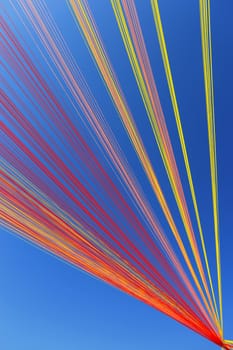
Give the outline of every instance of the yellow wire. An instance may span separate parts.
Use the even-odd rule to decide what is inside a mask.
[[[211,40],[210,17],[210,0],[200,0],[200,16],[201,28],[202,50],[203,59],[204,81],[205,86],[206,106],[208,133],[211,177],[212,195],[215,237],[216,253],[217,274],[218,282],[218,294],[219,298],[220,318],[221,327],[223,331],[222,303],[221,269],[220,254],[219,222],[218,203],[218,191],[217,170],[216,147],[215,121],[214,110],[214,97],[213,88],[212,65],[212,53]]]
[[[177,183],[174,178],[174,172],[173,165],[170,159],[166,144],[162,138],[162,133],[157,123],[155,112],[153,109],[151,98],[149,95],[147,88],[137,57],[131,38],[120,1],[111,0],[111,2],[115,15],[130,62],[139,88],[147,113],[162,157],[169,180],[186,230],[193,253],[208,297],[213,313],[212,313],[218,328],[220,327],[216,315],[217,306],[214,311],[212,305],[212,301],[208,291],[208,287],[205,282],[204,275],[201,270],[196,248],[194,245],[188,222],[188,217],[185,211],[185,207],[181,200],[181,196],[178,190]],[[191,181],[195,204],[197,213],[198,211],[193,184]],[[199,224],[201,231],[202,244],[204,245],[204,239],[201,227],[199,215],[198,213]],[[206,250],[204,250],[207,264],[210,276],[210,273]],[[189,178],[192,180],[189,164],[188,163]],[[183,146],[186,152],[184,137],[183,137]],[[181,122],[179,123],[180,129],[183,136]],[[188,162],[187,152],[185,153],[187,162]],[[212,286],[212,281],[210,277],[211,284]],[[212,291],[213,293],[213,286]]]
[[[162,56],[164,66],[168,84],[171,99],[174,113],[179,136],[181,146],[185,165],[190,189],[195,212],[197,222],[203,251],[208,276],[211,289],[212,297],[214,302],[215,310],[217,317],[219,320],[218,310],[212,280],[204,238],[197,202],[193,181],[185,141],[182,126],[178,105],[172,75],[169,61],[163,29],[158,2],[157,0],[152,0],[151,2],[154,18]]]

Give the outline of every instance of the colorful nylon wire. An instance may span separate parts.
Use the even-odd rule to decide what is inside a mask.
[[[217,167],[210,20],[210,4],[208,0],[200,0],[200,17],[209,146],[218,284],[219,309],[217,303],[187,150],[157,0],[152,0],[151,4],[169,89],[191,195],[201,242],[201,253],[191,219],[174,152],[159,97],[135,4],[130,0],[111,0],[113,11],[132,69],[166,172],[188,240],[194,260],[194,264],[165,197],[133,115],[129,107],[89,6],[87,0],[70,0],[68,5],[93,58],[140,164],[167,221],[176,243],[176,248],[162,227],[134,171],[127,160],[127,152],[122,147],[101,108],[93,95],[48,8],[44,1],[19,0],[10,2],[12,11],[4,10],[2,21],[1,48],[4,72],[3,77],[4,88],[0,94],[2,103],[0,166],[0,204],[1,224],[23,237],[64,259],[79,268],[148,304],[225,349],[233,348],[232,341],[223,339],[222,297],[219,230]],[[16,15],[35,48],[35,53],[16,27],[11,13]],[[46,68],[41,66],[37,55],[42,57]],[[59,98],[60,90],[68,103]]]

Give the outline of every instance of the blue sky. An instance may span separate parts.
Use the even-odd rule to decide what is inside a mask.
[[[98,350],[181,349],[213,349],[218,348],[162,314],[98,280],[91,277],[19,238],[15,234],[1,228],[0,235],[0,273],[2,277],[0,285],[0,347],[5,350],[58,349]],[[212,268],[215,269],[215,255],[212,243],[213,237],[209,170],[200,37],[198,0],[163,0],[160,7],[170,59],[192,170]],[[212,1],[213,71],[214,75],[218,166],[219,174],[219,197],[224,315],[225,334],[228,339],[233,336],[233,305],[232,298],[233,290],[232,273],[233,259],[232,250],[233,244],[232,223],[233,175],[232,154],[233,146],[232,129],[233,91],[232,87],[233,73],[233,39],[232,18],[233,4],[231,0],[218,1]],[[109,1],[102,0],[98,2],[90,1],[90,6],[93,12],[125,95],[144,139],[148,152],[160,181],[174,211],[176,211],[161,161],[147,121],[145,112],[119,33]],[[47,1],[47,2],[84,76],[122,145],[127,151],[127,156],[151,202],[153,198],[152,192],[135,157],[100,77],[65,2]],[[137,6],[158,90],[185,188],[187,190],[181,153],[177,138],[175,125],[149,1],[136,1]],[[158,209],[158,215],[165,228],[166,224]],[[27,39],[27,35],[20,26],[23,36]],[[6,0],[6,9],[10,9]]]

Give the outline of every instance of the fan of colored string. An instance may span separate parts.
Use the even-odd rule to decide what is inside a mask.
[[[136,6],[132,0],[111,0],[112,9],[148,119],[149,124],[165,170],[165,176],[176,204],[177,214],[183,225],[186,237],[182,235],[149,155],[144,137],[140,130],[137,120],[130,108],[87,0],[70,0],[67,4],[70,11],[68,21],[75,21],[92,58],[122,126],[128,142],[151,190],[151,194],[161,211],[167,226],[161,224],[123,145],[103,108],[97,101],[49,8],[45,1],[10,0],[7,7],[3,6],[1,51],[3,58],[3,68],[1,97],[2,105],[0,163],[0,203],[1,225],[77,267],[155,308],[182,324],[225,349],[233,348],[232,341],[224,340],[223,328],[220,245],[219,232],[218,191],[211,39],[210,5],[208,0],[200,0],[200,20],[207,121],[214,233],[216,255],[217,293],[213,280],[213,272],[209,263],[203,227],[187,149],[157,0],[151,0],[151,7],[173,108],[183,159],[197,225],[197,231],[191,219],[190,211],[165,116],[161,105],[150,60]],[[17,30],[17,21],[24,31]]]

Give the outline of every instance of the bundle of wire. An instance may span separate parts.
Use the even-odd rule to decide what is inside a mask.
[[[233,348],[233,343],[223,339],[221,271],[219,234],[218,197],[211,42],[210,19],[210,5],[208,0],[200,0],[200,17],[209,148],[218,288],[218,294],[216,298],[187,150],[157,0],[152,0],[151,5],[165,70],[197,224],[201,247],[194,230],[166,122],[161,105],[135,4],[130,0],[112,0],[111,4],[142,100],[156,141],[187,237],[191,250],[186,246],[177,226],[149,157],[143,140],[105,48],[93,16],[86,0],[72,0],[67,4],[83,36],[137,157],[166,219],[174,238],[173,244],[158,220],[123,150],[83,76],[48,8],[43,1],[18,0],[10,2],[12,11],[5,11],[2,20],[2,38],[1,47],[4,71],[3,78],[4,88],[1,92],[2,109],[0,163],[0,202],[1,224],[21,236],[78,267],[155,308],[225,349]],[[12,12],[21,21],[36,48],[43,56],[50,73],[69,103],[62,103],[55,92],[49,76],[40,70],[36,54],[15,27]],[[84,132],[80,129],[77,118],[81,121]],[[76,113],[70,114],[69,104]],[[180,253],[174,248],[174,241]]]

